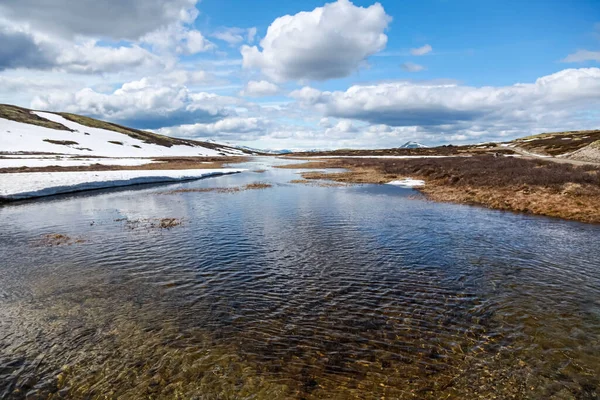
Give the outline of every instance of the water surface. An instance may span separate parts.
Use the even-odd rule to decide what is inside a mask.
[[[290,184],[298,171],[268,168],[266,173],[253,172],[186,183],[59,196],[0,207],[0,398],[196,398],[209,399],[426,398],[491,398],[598,399],[600,379],[600,226],[424,201],[411,190],[386,186],[319,187]],[[232,193],[205,192],[165,194],[176,189],[239,186],[258,181],[270,182],[273,188]],[[40,239],[56,232],[85,242],[46,247]],[[155,228],[160,218],[182,218],[182,225],[171,229]],[[273,160],[258,159],[248,165],[252,169],[263,168]]]

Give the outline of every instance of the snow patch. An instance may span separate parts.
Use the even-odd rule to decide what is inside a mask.
[[[28,168],[55,166],[62,167],[88,166],[98,164],[110,166],[138,166],[157,162],[151,159],[133,158],[68,158],[56,157],[38,158],[8,157],[6,158],[0,158],[0,169],[5,168],[13,168],[30,167]]]
[[[389,185],[399,186],[408,188],[421,187],[425,185],[425,181],[421,180],[417,180],[410,178],[404,178],[406,179],[392,181],[387,183]]]
[[[170,147],[161,146],[142,141],[121,133],[105,129],[88,127],[69,120],[59,115],[45,112],[32,112],[40,117],[61,124],[74,131],[58,130],[44,127],[0,118],[0,151],[7,153],[29,152],[34,153],[52,153],[91,156],[114,157],[151,157],[172,156],[176,157],[203,156],[219,156],[224,152],[234,155],[242,155],[241,150],[211,149],[199,146],[174,145]],[[59,142],[76,142],[77,144],[67,145],[49,142],[44,140]],[[113,143],[110,141],[123,143],[122,145]]]
[[[227,168],[225,169],[186,170],[145,170],[62,172],[14,173],[0,174],[0,200],[13,200],[33,198],[65,193],[133,185],[147,183],[159,183],[185,181],[242,172],[244,169],[235,169]]]

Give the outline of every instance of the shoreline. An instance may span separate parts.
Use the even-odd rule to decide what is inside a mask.
[[[40,198],[62,194],[66,194],[103,189],[119,188],[144,184],[173,183],[190,181],[239,173],[245,169],[223,168],[221,169],[180,170],[151,170],[133,171],[129,170],[111,171],[59,172],[41,172],[5,174],[0,174],[0,204],[9,204],[16,201]]]
[[[422,180],[426,185],[414,188],[433,201],[482,206],[492,209],[552,217],[587,223],[600,223],[600,165],[576,165],[555,163],[551,161],[506,157],[475,156],[468,158],[458,158],[454,157],[430,159],[354,159],[350,158],[336,159],[321,159],[300,164],[278,166],[278,168],[319,170],[336,169],[347,169],[345,172],[308,171],[301,174],[305,180],[326,180],[345,183],[366,184],[385,184],[404,179]]]

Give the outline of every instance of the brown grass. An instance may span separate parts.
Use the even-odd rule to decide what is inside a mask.
[[[547,161],[507,157],[475,156],[432,159],[335,159],[319,164],[317,168],[347,168],[347,172],[334,173],[308,172],[303,174],[303,179],[329,179],[337,182],[354,183],[383,183],[407,177],[426,180],[425,187],[418,189],[432,200],[480,205],[495,209],[515,211],[557,217],[585,222],[600,223],[600,166],[588,165],[579,166],[555,163]],[[297,164],[293,168],[316,168],[313,163]]]
[[[184,189],[180,189],[163,192],[159,193],[168,195],[172,194],[189,193],[207,193],[211,192],[222,193],[236,193],[247,190],[260,190],[270,188],[273,186],[269,183],[259,182],[248,184],[243,186],[229,187],[198,188]]]
[[[342,149],[329,151],[313,152],[302,152],[286,154],[287,157],[306,157],[308,158],[316,156],[440,156],[463,155],[474,155],[490,153],[509,154],[515,154],[513,150],[506,148],[500,148],[494,143],[458,146],[450,145],[441,146],[429,148],[420,148],[412,149],[400,148],[378,149],[367,149],[363,150],[349,149]]]
[[[72,130],[63,125],[40,117],[31,113],[31,110],[24,108],[11,105],[0,104],[0,118],[10,120],[17,122],[30,124],[52,129],[68,131],[72,131]]]
[[[600,140],[600,130],[591,130],[587,131],[576,131],[552,133],[548,133],[537,135],[515,140],[514,143],[520,147],[534,153],[556,156],[563,154],[570,153],[583,148],[595,142]]]
[[[247,190],[260,190],[270,188],[272,187],[272,185],[268,183],[262,182],[256,182],[246,185],[244,188]]]
[[[182,224],[182,219],[172,218],[164,218],[159,221],[159,222],[158,226],[162,229],[169,229],[173,228]]]
[[[56,166],[36,167],[0,168],[0,173],[18,173],[41,172],[58,172],[81,171],[104,171],[127,170],[163,170],[212,169],[223,168],[225,164],[242,162],[247,159],[243,157],[185,157],[181,158],[171,157],[148,159],[149,164],[134,166],[105,165],[99,164],[87,166],[78,166],[66,167]],[[159,162],[151,163],[153,160]]]
[[[312,186],[323,187],[344,187],[348,186],[348,184],[339,182],[333,182],[325,180],[324,181],[304,179],[294,179],[296,180],[292,180],[288,183],[296,184],[300,184]],[[308,174],[310,173],[305,173]]]
[[[125,222],[125,227],[130,230],[137,230],[144,229],[148,231],[155,229],[171,229],[183,225],[183,218],[164,218],[146,219],[148,218],[140,219],[134,219],[122,218],[120,219],[116,219],[115,222]]]
[[[46,246],[50,247],[66,245],[71,245],[85,242],[85,240],[78,238],[72,238],[68,236],[63,234],[54,233],[52,234],[47,234],[43,236],[35,245],[42,246]]]
[[[69,146],[74,145],[79,145],[79,143],[74,141],[64,140],[57,140],[45,139],[42,141],[47,142],[52,144]]]

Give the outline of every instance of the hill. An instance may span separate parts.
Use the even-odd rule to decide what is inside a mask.
[[[59,154],[106,157],[167,157],[230,156],[251,154],[249,151],[221,144],[169,137],[79,115],[67,113],[57,113],[37,111],[11,105],[0,104],[0,154]]]

